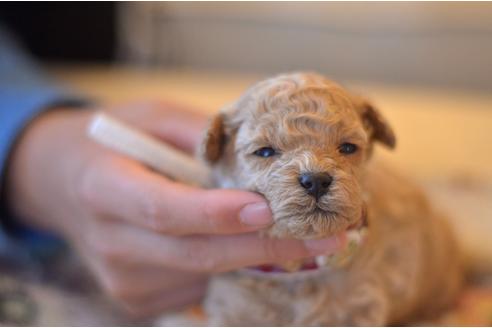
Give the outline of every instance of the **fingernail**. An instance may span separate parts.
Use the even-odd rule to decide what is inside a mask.
[[[320,255],[330,253],[338,249],[341,245],[341,239],[337,236],[325,239],[309,240],[305,240],[304,243],[306,248],[310,253],[312,255]]]
[[[242,208],[239,214],[240,221],[245,225],[254,226],[265,226],[272,223],[272,214],[270,209],[267,203],[263,202],[256,203],[252,203],[247,205]]]

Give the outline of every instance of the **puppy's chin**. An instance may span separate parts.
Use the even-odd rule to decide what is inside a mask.
[[[337,207],[314,203],[303,207],[299,207],[295,210],[291,207],[289,208],[291,215],[286,215],[289,211],[276,211],[273,205],[274,224],[263,232],[268,236],[278,238],[307,239],[316,239],[329,237],[345,231],[364,222],[365,211],[362,203],[356,205],[352,204],[348,207],[343,205]]]

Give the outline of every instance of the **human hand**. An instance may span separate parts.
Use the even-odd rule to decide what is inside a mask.
[[[17,145],[10,162],[7,180],[7,194],[11,209],[30,224],[54,231],[64,236],[81,254],[104,289],[133,312],[140,314],[157,313],[169,307],[185,304],[200,298],[204,291],[207,274],[235,269],[246,266],[280,262],[318,255],[336,250],[341,241],[336,238],[316,241],[280,240],[261,238],[254,232],[271,223],[271,213],[264,198],[257,194],[234,190],[206,190],[174,182],[138,163],[94,143],[86,137],[86,129],[94,110],[68,110],[60,109],[46,113],[31,123]],[[189,153],[193,152],[200,139],[206,118],[176,104],[136,104],[108,109],[112,115]]]

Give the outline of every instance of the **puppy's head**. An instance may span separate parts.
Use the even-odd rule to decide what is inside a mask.
[[[357,224],[364,212],[364,204],[360,181],[363,174],[364,164],[370,156],[373,142],[378,141],[391,148],[395,147],[395,137],[390,127],[375,109],[367,102],[350,94],[334,83],[316,74],[293,74],[276,77],[259,83],[251,88],[236,102],[223,110],[212,119],[201,149],[201,156],[212,168],[216,184],[221,187],[244,189],[260,193],[269,201],[275,222],[267,231],[272,236],[304,239],[330,236]]]

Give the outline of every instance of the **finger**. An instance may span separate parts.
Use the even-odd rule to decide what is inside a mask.
[[[179,263],[180,269],[201,272],[224,272],[244,267],[270,263],[278,263],[316,256],[322,254],[331,254],[338,249],[340,242],[337,237],[321,240],[309,240],[309,241],[261,238],[255,233],[250,233],[233,236],[217,236],[213,237],[197,236],[182,238],[167,239],[168,248],[166,254],[162,255],[164,263]]]
[[[161,176],[146,169],[137,163],[124,159],[120,159],[116,156],[110,160],[102,163],[97,163],[83,181],[82,196],[90,208],[100,215],[119,219],[149,229],[163,233],[177,235],[202,234],[227,234],[254,231],[269,225],[272,221],[271,212],[264,198],[256,194],[242,191],[224,190],[205,190],[173,182]]]
[[[92,246],[114,259],[135,265],[159,265],[187,271],[202,272],[216,272],[227,271],[248,266],[270,263],[275,263],[333,253],[343,246],[345,242],[344,235],[320,240],[295,240],[259,238],[256,232],[237,235],[213,236],[195,236],[179,237],[165,236],[143,229],[121,224],[112,224],[110,228],[106,228],[111,234],[105,234],[105,239],[98,236],[91,242]]]
[[[206,285],[208,278],[206,275],[188,272],[179,271],[152,265],[143,265],[130,267],[107,261],[103,258],[98,258],[96,254],[95,260],[91,261],[102,288],[114,299],[121,303],[131,304],[138,303],[144,303],[176,290],[183,290],[192,285]]]
[[[208,275],[192,272],[187,272],[150,264],[148,265],[131,266],[120,263],[107,263],[103,263],[107,268],[109,275],[113,281],[117,281],[124,298],[136,302],[144,302],[150,299],[155,299],[161,292],[185,289],[188,285],[199,284],[205,284],[208,280]]]

